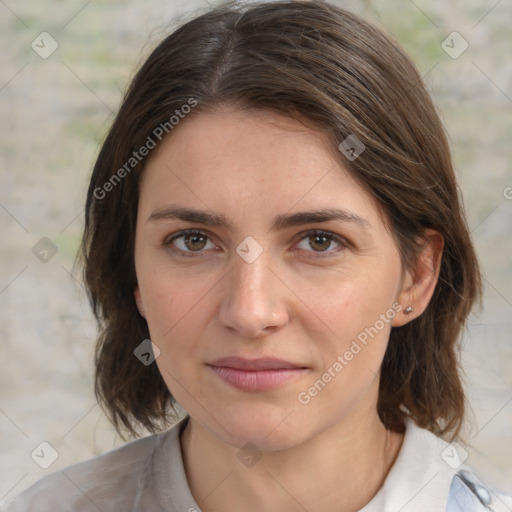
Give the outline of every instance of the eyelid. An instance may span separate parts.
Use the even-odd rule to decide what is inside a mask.
[[[354,247],[352,243],[344,237],[330,231],[323,229],[316,228],[301,232],[297,235],[299,238],[297,244],[303,240],[313,235],[324,236],[329,239],[341,246],[336,249],[332,249],[324,251],[305,251],[315,254],[317,258],[327,257],[333,254],[338,254],[344,250]]]
[[[210,235],[205,231],[200,229],[194,228],[189,228],[191,229],[186,229],[178,231],[169,235],[164,238],[163,244],[166,245],[170,244],[174,240],[183,236],[188,235],[201,235],[211,239]]]
[[[314,257],[325,257],[324,254],[328,255],[341,252],[345,249],[354,247],[352,243],[344,237],[327,230],[317,228],[299,232],[295,238],[298,238],[296,245],[305,239],[313,235],[325,236],[341,246],[338,249],[322,251],[304,251],[318,255]],[[205,237],[213,243],[212,237],[206,231],[195,228],[178,231],[168,236],[163,240],[163,245],[170,248],[174,252],[182,255],[196,257],[207,251],[184,251],[175,247],[172,243],[173,241],[186,235],[201,235]]]

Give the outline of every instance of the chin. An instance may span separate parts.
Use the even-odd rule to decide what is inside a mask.
[[[264,451],[275,451],[288,449],[301,443],[311,436],[311,431],[310,421],[296,410],[268,403],[258,405],[248,404],[226,408],[225,412],[222,416],[220,422],[224,429],[209,419],[208,424],[210,430],[212,431],[226,443],[239,448],[249,443]]]

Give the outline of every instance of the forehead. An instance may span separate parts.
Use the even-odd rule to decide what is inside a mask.
[[[195,112],[180,122],[150,156],[147,167],[152,167],[173,161],[187,164],[202,172],[212,168],[217,176],[224,171],[228,172],[235,167],[241,179],[245,169],[256,167],[261,178],[279,165],[281,172],[273,176],[277,178],[284,175],[295,176],[309,167],[319,158],[325,162],[334,159],[328,154],[332,153],[325,133],[306,126],[297,120],[266,110],[242,110],[227,105],[211,110]],[[269,162],[273,162],[270,168],[262,164]],[[253,171],[245,174],[254,175]],[[230,158],[232,165],[227,164]]]
[[[216,211],[223,208],[234,208],[233,213],[239,215],[241,210],[247,215],[252,208],[260,215],[266,212],[274,214],[282,210],[303,209],[310,207],[339,207],[363,210],[368,214],[378,215],[373,198],[360,186],[343,165],[341,158],[333,149],[334,145],[322,131],[306,126],[299,121],[268,111],[223,109],[196,113],[180,123],[152,154],[142,177],[140,207],[144,210],[161,207],[170,201],[190,204],[202,208],[208,207]]]

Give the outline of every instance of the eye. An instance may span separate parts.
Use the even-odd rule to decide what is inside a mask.
[[[303,234],[300,243],[296,246],[303,250],[318,253],[326,253],[330,255],[333,253],[338,253],[345,248],[349,247],[349,242],[339,236],[327,231],[319,230],[312,230]],[[338,249],[329,250],[333,243],[338,244]],[[313,249],[313,251],[309,251],[308,247]]]
[[[312,230],[303,233],[299,243],[296,247],[303,251],[317,253],[321,257],[337,254],[350,246],[349,242],[343,238],[331,232],[320,230]],[[181,256],[190,257],[198,256],[207,249],[218,249],[218,247],[212,242],[207,234],[199,230],[184,230],[173,235],[164,241],[164,245]],[[337,248],[331,249],[333,243],[337,245]]]
[[[217,247],[209,238],[206,234],[201,231],[195,230],[187,230],[175,234],[164,242],[164,245],[170,248],[175,252],[179,252],[186,256],[194,256],[194,253],[199,253],[204,252],[203,249],[209,249]]]

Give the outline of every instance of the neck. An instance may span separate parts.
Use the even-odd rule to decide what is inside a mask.
[[[365,506],[381,487],[399,451],[403,436],[386,430],[376,412],[348,419],[335,424],[301,444],[285,450],[264,452],[256,464],[248,467],[240,463],[238,448],[223,443],[191,418],[183,432],[181,441],[185,470],[192,493],[203,512],[228,512],[243,510],[322,512],[326,510],[335,510],[339,512],[355,512]]]

